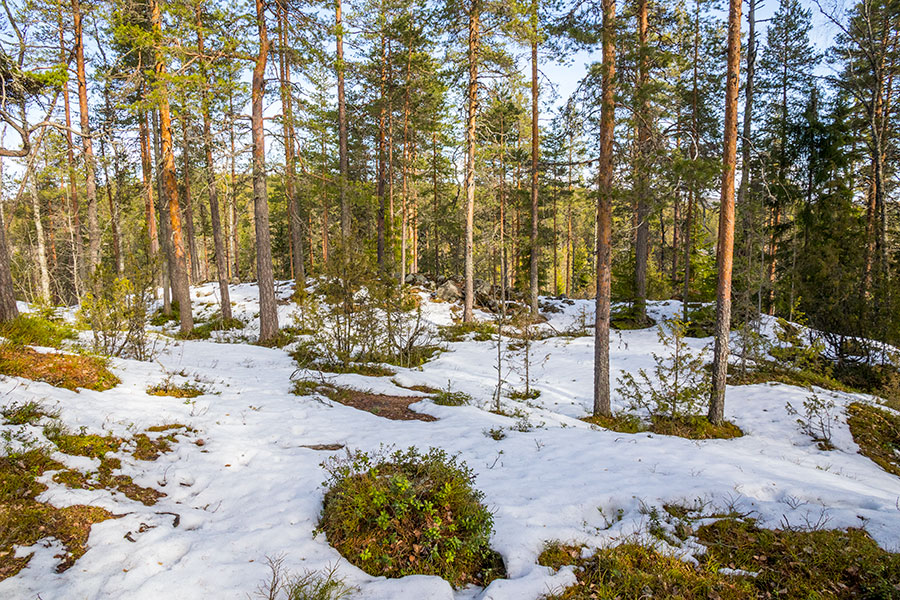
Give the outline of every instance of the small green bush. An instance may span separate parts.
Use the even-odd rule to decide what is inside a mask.
[[[435,393],[432,397],[433,403],[444,406],[460,406],[472,404],[473,399],[470,394],[460,391],[453,391],[448,382],[448,387]]]
[[[64,340],[76,338],[76,331],[72,326],[60,320],[56,320],[49,317],[35,314],[20,314],[16,318],[0,324],[0,336],[16,344],[60,348]]]
[[[400,577],[413,574],[438,575],[457,587],[472,583],[485,584],[503,574],[502,559],[488,547],[494,521],[491,513],[482,503],[483,494],[472,487],[473,471],[441,449],[431,449],[424,454],[413,448],[386,456],[371,456],[360,451],[322,464],[329,476],[319,528],[326,534],[328,540],[348,561],[374,576]]]

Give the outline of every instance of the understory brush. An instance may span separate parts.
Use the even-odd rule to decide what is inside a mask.
[[[630,598],[652,597],[685,600],[718,599],[813,598],[851,599],[856,598],[900,598],[900,554],[885,552],[861,529],[806,529],[788,528],[772,530],[759,528],[753,519],[729,516],[696,527],[695,519],[680,515],[664,540],[665,544],[678,546],[690,537],[706,549],[695,554],[696,564],[655,548],[632,542],[597,550],[586,556],[581,547],[554,542],[547,545],[539,558],[540,564],[557,569],[565,565],[575,565],[576,584],[545,599]]]
[[[430,449],[426,454],[410,447],[409,450],[372,456],[362,452],[349,453],[346,458],[334,458],[322,464],[329,476],[319,528],[335,548],[354,565],[374,576],[400,577],[413,574],[438,575],[457,587],[473,583],[484,585],[504,574],[502,559],[488,546],[494,519],[482,502],[483,494],[472,486],[474,474],[470,468],[440,449]]]
[[[328,263],[325,274],[313,293],[301,295],[296,325],[299,330],[310,332],[301,343],[306,347],[296,357],[301,368],[317,368],[321,365],[330,370],[350,371],[353,364],[384,363],[406,368],[419,366],[431,358],[439,349],[435,341],[433,328],[424,318],[418,294],[397,284],[391,277],[380,277],[370,258],[360,252],[340,251]]]
[[[341,600],[350,596],[354,589],[346,584],[343,579],[337,573],[337,566],[331,566],[319,571],[307,570],[300,574],[296,574],[287,569],[284,557],[280,556],[275,558],[267,557],[266,562],[270,572],[266,580],[259,584],[254,595],[262,600]]]
[[[54,315],[52,309],[47,309],[37,313],[28,313],[20,314],[13,319],[0,324],[0,336],[15,344],[46,347],[60,348],[66,340],[75,340],[77,336],[75,328]]]
[[[83,297],[78,314],[79,322],[92,331],[94,351],[107,356],[131,358],[137,360],[152,360],[156,348],[150,342],[145,330],[151,293],[152,280],[148,275],[138,273],[133,281],[127,278],[116,278],[101,270],[96,277],[97,281],[93,292],[89,292]]]

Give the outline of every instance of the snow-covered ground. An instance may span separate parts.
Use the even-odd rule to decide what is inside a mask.
[[[532,385],[542,393],[526,403],[504,399],[504,407],[518,416],[506,417],[488,412],[497,378],[495,343],[470,341],[447,344],[448,350],[419,369],[398,369],[396,377],[327,376],[333,383],[394,395],[420,395],[396,384],[462,390],[474,396],[477,406],[445,407],[423,400],[411,408],[438,417],[437,422],[392,421],[317,397],[298,397],[290,393],[296,366],[285,351],[240,343],[168,340],[155,362],[111,361],[122,383],[109,391],[75,393],[42,383],[0,377],[0,405],[35,400],[58,409],[67,426],[126,437],[163,423],[184,423],[196,430],[154,462],[138,462],[123,454],[123,471],[141,485],[157,488],[167,495],[150,508],[112,491],[73,490],[43,478],[50,488],[38,498],[58,506],[92,504],[125,516],[94,525],[86,553],[69,571],[54,573],[59,546],[46,542],[19,552],[35,552],[28,567],[0,584],[0,598],[84,599],[247,598],[267,575],[266,557],[284,556],[286,567],[298,572],[337,565],[337,573],[358,589],[354,597],[368,599],[531,599],[575,581],[570,570],[555,572],[535,562],[546,540],[571,540],[597,547],[647,535],[647,507],[700,501],[753,513],[768,527],[826,522],[829,527],[864,527],[885,549],[900,550],[900,481],[858,453],[842,414],[834,429],[834,451],[822,451],[800,431],[784,404],[802,405],[808,391],[776,383],[728,388],[725,416],[743,429],[745,436],[734,440],[695,441],[646,433],[631,435],[596,429],[580,420],[592,408],[592,337],[551,337],[533,344]],[[455,590],[436,577],[374,578],[346,562],[321,536],[313,536],[321,507],[325,474],[319,464],[332,453],[304,446],[338,443],[352,449],[377,450],[380,445],[439,447],[458,454],[477,474],[476,484],[495,516],[493,546],[505,559],[510,579],[494,581],[487,589]],[[652,352],[663,353],[654,328],[613,334],[611,353],[613,375],[653,367]],[[209,392],[192,400],[150,396],[145,389],[174,373],[177,382],[196,381]],[[244,334],[253,339],[258,328],[255,286],[244,284],[231,287],[235,316],[251,322]],[[574,301],[550,316],[548,330],[560,331],[594,319],[592,302]],[[216,310],[215,285],[194,288],[197,316]],[[451,323],[450,303],[424,303],[427,318],[438,325]],[[512,388],[521,388],[521,356],[510,355],[503,371]],[[676,301],[650,304],[653,318],[671,316],[681,309]],[[820,392],[831,395],[838,406],[868,397]],[[289,325],[294,305],[279,305],[280,323]],[[497,442],[485,433],[503,427],[507,437]],[[700,349],[712,341],[691,339],[690,346]],[[290,296],[290,285],[283,284],[278,296]]]

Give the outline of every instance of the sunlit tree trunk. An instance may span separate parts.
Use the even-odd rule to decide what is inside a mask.
[[[614,124],[615,58],[615,0],[602,0],[602,85],[600,131],[600,145],[598,182],[597,231],[596,299],[594,348],[594,415],[611,415],[610,392],[609,341],[611,276],[611,233]]]
[[[345,93],[345,69],[343,45],[343,36],[342,5],[341,0],[337,0],[335,17],[336,47],[337,60],[336,65],[338,89],[339,152],[339,187],[341,210],[341,229],[342,241],[346,243],[349,239],[350,233],[350,204],[347,189],[349,173],[348,136]]]
[[[538,0],[533,0],[531,20],[533,38],[531,45],[531,90],[532,112],[531,135],[531,230],[530,281],[530,291],[529,304],[532,315],[536,317],[539,313],[538,297],[539,291],[539,274],[540,250],[538,237],[539,233],[539,203],[538,172],[539,150],[539,131],[538,118],[539,114],[538,95]]]
[[[76,72],[78,88],[81,136],[85,163],[85,172],[86,176],[85,189],[88,205],[89,261],[89,268],[91,275],[99,265],[100,259],[101,244],[97,200],[95,166],[92,137],[89,120],[83,38],[82,32],[83,26],[83,16],[81,11],[80,0],[72,0],[75,43]]]
[[[161,52],[156,50],[155,69],[159,115],[159,128],[161,144],[161,160],[162,189],[167,204],[171,229],[172,262],[170,264],[170,274],[173,294],[179,303],[180,328],[183,333],[189,332],[193,327],[190,293],[186,261],[184,241],[182,234],[181,214],[178,197],[170,111],[168,96],[166,67]],[[160,8],[157,0],[151,0],[151,21],[155,32],[159,35],[161,28]]]
[[[737,107],[741,46],[741,0],[730,0],[728,30],[727,75],[726,84],[723,171],[720,202],[719,228],[717,246],[717,301],[714,354],[712,369],[712,389],[708,417],[710,421],[716,424],[723,422],[730,330],[732,266],[734,237],[735,180],[737,125]]]
[[[264,0],[255,0],[259,44],[259,50],[252,76],[252,94],[251,127],[253,147],[253,186],[256,239],[256,265],[259,296],[260,327],[259,342],[265,342],[270,340],[277,334],[278,328],[269,224],[269,211],[266,184],[264,137],[263,119],[264,79],[269,44],[265,19],[265,9]]]
[[[480,22],[481,0],[470,0],[468,19],[468,48],[467,53],[468,71],[466,139],[466,158],[464,188],[466,203],[465,262],[465,297],[463,321],[468,322],[474,321],[474,258],[473,254],[474,236],[475,167],[476,135],[476,121],[478,106],[478,63],[480,51]]]

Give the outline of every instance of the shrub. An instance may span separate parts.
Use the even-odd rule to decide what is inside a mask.
[[[786,409],[789,414],[798,418],[796,420],[802,431],[814,440],[822,450],[830,450],[834,448],[832,441],[832,429],[837,417],[834,413],[835,403],[831,396],[822,397],[811,388],[809,390],[810,394],[804,399],[802,413],[789,402],[786,405]]]
[[[319,528],[324,531],[329,542],[349,561],[371,575],[397,577],[414,574],[437,575],[458,586],[474,583],[485,584],[502,574],[502,561],[488,546],[493,524],[492,515],[481,502],[483,494],[472,487],[473,471],[442,450],[432,449],[423,455],[413,447],[404,452],[398,451],[388,456],[370,456],[359,451],[343,459],[333,459],[323,464],[329,476]]]
[[[0,336],[16,344],[60,348],[65,340],[77,338],[75,329],[70,325],[60,320],[51,318],[52,313],[43,316],[35,314],[21,314],[9,321],[0,324]]]
[[[350,595],[353,589],[345,583],[343,579],[337,575],[337,567],[333,566],[319,571],[308,570],[301,574],[295,574],[285,569],[283,557],[267,557],[266,561],[270,571],[269,577],[257,587],[255,596],[264,600],[342,600]]]
[[[686,326],[682,321],[676,319],[668,322],[671,327],[671,333],[667,334],[663,326],[658,327],[658,338],[668,351],[667,357],[652,353],[655,364],[653,380],[643,368],[639,370],[637,378],[629,373],[624,373],[618,380],[619,386],[616,391],[629,403],[629,410],[645,411],[649,420],[659,416],[673,418],[695,415],[701,410],[709,395],[711,387],[710,375],[704,364],[702,356],[694,353],[684,341]]]
[[[314,292],[302,296],[296,324],[299,331],[310,332],[306,344],[305,356],[314,358],[310,366],[321,364],[334,371],[333,365],[339,365],[340,370],[346,372],[352,363],[386,363],[406,367],[419,366],[431,358],[438,349],[433,340],[432,328],[424,318],[417,295],[401,287],[391,278],[381,278],[370,257],[355,251],[340,250],[326,267],[326,273]]]
[[[447,389],[439,391],[432,396],[432,399],[435,404],[446,406],[460,406],[472,404],[472,399],[471,395],[464,392],[452,390],[448,381]]]
[[[149,283],[138,280],[138,286],[126,278],[111,278],[101,276],[102,284],[95,286],[96,292],[84,295],[78,314],[79,320],[93,331],[94,351],[109,356],[122,356],[139,360],[152,360],[153,350],[144,331],[147,317],[147,308],[150,298]]]

